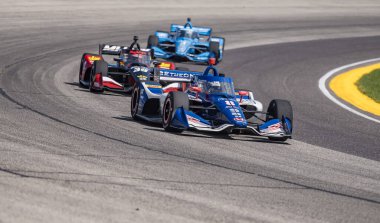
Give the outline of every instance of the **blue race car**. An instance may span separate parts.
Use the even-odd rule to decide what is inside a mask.
[[[292,136],[293,113],[291,104],[287,101],[277,99],[270,102],[267,112],[263,112],[263,107],[261,103],[255,100],[251,91],[234,89],[233,80],[220,74],[211,64],[203,73],[172,70],[163,70],[159,72],[159,77],[154,78],[159,81],[145,81],[137,80],[132,94],[131,107],[131,114],[133,118],[137,120],[141,119],[152,122],[162,123],[164,130],[172,132],[181,132],[188,129],[210,132],[244,133],[267,137],[271,140],[278,141],[285,141]]]
[[[160,31],[156,31],[154,35],[149,35],[147,47],[154,50],[154,56],[158,58],[169,59],[179,61],[190,61],[200,63],[207,63],[210,57],[216,58],[216,63],[221,62],[223,58],[225,39],[221,37],[211,37],[212,29],[207,27],[197,27],[193,26],[189,17],[185,25],[171,24],[170,32]]]

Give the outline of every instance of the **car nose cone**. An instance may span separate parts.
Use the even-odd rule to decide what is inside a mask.
[[[186,55],[188,49],[191,44],[191,41],[187,40],[180,40],[182,41],[177,41],[176,46],[176,54],[179,55]]]
[[[247,121],[243,118],[234,118],[234,125],[239,128],[246,128],[247,126]],[[237,120],[238,119],[240,120]]]

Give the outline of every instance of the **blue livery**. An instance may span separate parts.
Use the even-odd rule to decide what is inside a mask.
[[[211,36],[212,32],[212,29],[207,27],[194,27],[188,17],[187,23],[184,25],[172,24],[170,28],[170,32],[160,31],[156,31],[154,35],[149,36],[147,48],[153,49],[155,57],[159,58],[176,60],[177,61],[190,61],[200,63],[207,63],[209,58],[215,58],[217,63],[222,61],[224,51],[225,39],[221,37],[215,37]]]
[[[209,132],[220,132],[246,134],[250,134],[267,137],[271,140],[280,141],[284,141],[291,137],[293,125],[293,113],[292,108],[289,102],[284,100],[272,100],[266,112],[262,112],[262,104],[254,99],[252,92],[247,90],[235,89],[232,78],[219,74],[216,68],[211,65],[203,72],[195,72],[172,70],[161,71],[155,81],[143,81],[140,79],[136,79],[136,84],[132,94],[131,107],[131,114],[134,119],[142,119],[148,121],[162,123],[163,127],[166,131],[179,132],[190,129]]]

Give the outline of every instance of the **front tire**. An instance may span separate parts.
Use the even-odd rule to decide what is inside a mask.
[[[81,59],[81,61],[79,71],[79,77],[78,79],[79,87],[84,88],[85,88],[85,87],[81,81],[81,77],[83,70],[84,56],[86,55],[83,55]]]
[[[267,112],[267,118],[266,116],[267,121],[271,120],[272,119],[276,119],[283,120],[283,118],[287,118],[290,122],[292,129],[293,127],[293,110],[291,105],[289,101],[285,100],[277,99],[275,99],[270,102]],[[280,141],[284,142],[289,138],[287,137],[268,137],[270,140],[275,141]]]
[[[137,117],[139,101],[140,97],[140,90],[139,86],[135,85],[132,92],[131,103],[131,115],[134,120],[139,120],[138,115]]]
[[[90,92],[97,92],[101,93],[105,90],[104,89],[102,85],[99,90],[94,87],[95,77],[97,74],[101,74],[101,77],[106,76],[108,72],[108,63],[102,60],[97,60],[99,61],[94,61],[93,67],[92,68],[90,77],[89,82],[89,88]]]
[[[164,103],[162,115],[162,124],[165,131],[172,132],[180,133],[184,131],[185,129],[173,127],[171,124],[172,124],[173,113],[177,110],[177,108],[183,107],[186,110],[190,109],[189,108],[189,101],[188,96],[186,93],[182,92],[170,92],[166,98]]]

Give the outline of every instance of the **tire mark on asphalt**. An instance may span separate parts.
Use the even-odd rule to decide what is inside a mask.
[[[16,172],[11,170],[2,168],[0,166],[0,171],[10,174],[15,175],[21,177],[30,177],[30,176]]]
[[[41,171],[21,170],[7,170],[15,173],[19,173],[19,174],[23,173],[36,174],[34,175],[27,175],[28,177],[33,178],[47,178],[59,180],[75,181],[77,179],[63,179],[55,178],[47,176],[42,175],[67,175],[93,177],[102,177],[112,179],[127,179],[131,180],[150,181],[161,183],[189,184],[194,185],[219,186],[222,187],[238,187],[253,188],[276,189],[285,189],[289,190],[296,189],[306,190],[309,188],[302,187],[298,187],[276,186],[262,186],[242,184],[220,183],[204,182],[182,181],[176,180],[172,180],[153,178],[142,177],[124,176],[120,176],[104,175],[84,173],[68,172]],[[88,180],[88,182],[92,182],[96,180]],[[111,184],[114,182],[108,182]]]
[[[183,156],[143,146],[135,144],[119,139],[115,138],[93,131],[86,129],[64,121],[39,111],[21,103],[14,99],[10,96],[0,87],[0,95],[12,102],[24,108],[51,120],[74,128],[83,131],[114,141],[146,150],[155,152],[170,156],[196,161],[202,164],[212,166],[242,173],[254,175],[268,179],[301,187],[317,191],[350,198],[364,201],[376,204],[380,204],[380,200],[376,200],[376,198],[366,198],[358,196],[343,193],[321,188],[310,186],[302,183],[298,183],[276,177],[269,176],[267,175],[246,170],[239,169],[205,161],[200,159]],[[11,171],[4,169],[0,169],[0,171],[11,173],[16,175],[19,173],[14,173]],[[330,184],[335,188],[339,188],[341,185]],[[372,193],[368,193],[372,196],[369,197],[379,196],[378,194]],[[25,175],[21,174],[18,176],[25,177],[32,177]],[[45,178],[37,177],[43,179]]]

